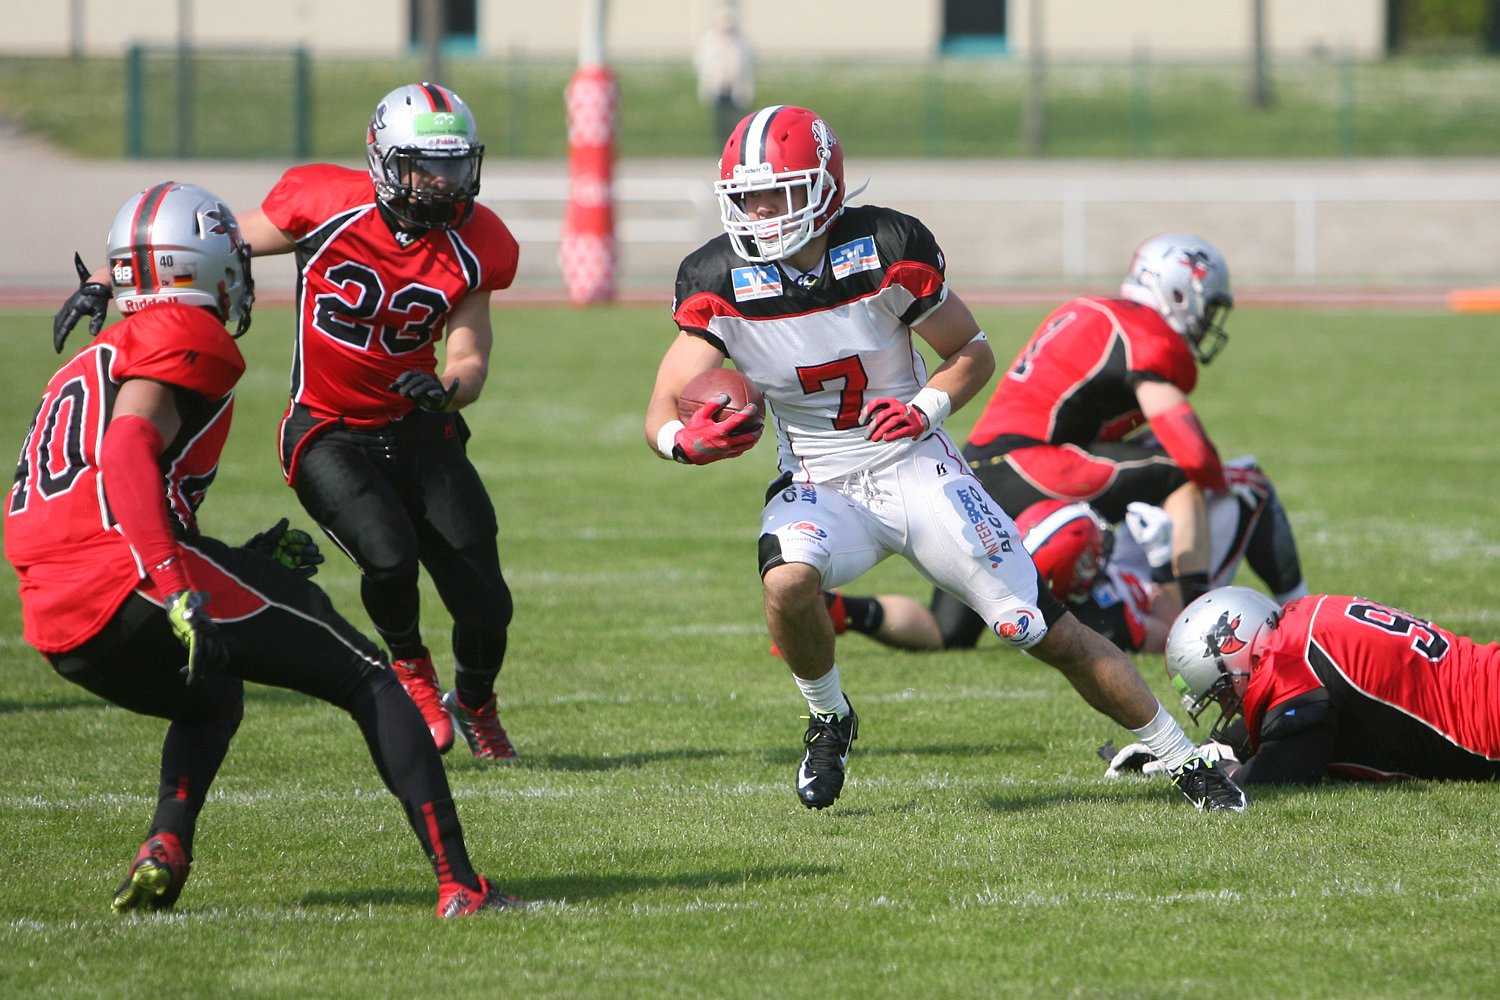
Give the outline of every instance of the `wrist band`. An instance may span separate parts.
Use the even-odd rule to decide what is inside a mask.
[[[680,419],[674,419],[669,421],[660,428],[657,434],[654,449],[660,457],[669,460],[675,460],[674,450],[676,433],[686,426]]]
[[[950,414],[952,409],[951,398],[947,392],[928,386],[920,390],[910,401],[910,405],[917,407],[927,416],[930,429],[936,430]]]

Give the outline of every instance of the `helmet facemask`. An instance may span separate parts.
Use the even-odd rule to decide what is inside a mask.
[[[460,227],[471,217],[479,190],[483,145],[452,153],[412,147],[398,147],[387,150],[380,162],[381,180],[376,183],[382,204],[402,222],[417,228],[446,230]]]
[[[466,105],[454,93],[433,84],[405,85],[385,97],[377,106],[371,118],[367,138],[367,160],[378,200],[400,223],[420,230],[446,230],[460,227],[471,217],[478,196],[484,146],[476,141],[474,123]]]
[[[1236,684],[1236,679],[1244,674],[1225,672],[1200,696],[1194,696],[1181,676],[1173,677],[1173,686],[1182,695],[1184,707],[1193,723],[1198,724],[1200,716],[1212,706],[1217,705],[1220,711],[1219,717],[1210,730],[1210,739],[1220,740],[1224,732],[1241,712],[1243,705],[1243,697]]]
[[[770,262],[792,256],[829,227],[836,213],[831,211],[839,196],[838,184],[824,168],[775,173],[767,162],[748,166],[735,164],[732,178],[715,182],[714,189],[720,205],[722,226],[732,238],[731,244],[739,257],[754,262]],[[746,193],[776,191],[784,206],[782,213],[766,218],[753,218],[743,209]]]

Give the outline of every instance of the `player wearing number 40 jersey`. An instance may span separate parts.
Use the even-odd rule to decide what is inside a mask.
[[[1199,808],[1242,810],[1244,795],[1202,759],[1121,652],[1073,618],[1042,584],[1011,520],[985,492],[942,427],[946,415],[976,395],[994,371],[994,355],[967,306],[946,287],[944,254],[921,221],[888,208],[846,206],[843,151],[829,124],[807,109],[772,105],[741,120],[724,148],[716,190],[725,233],[687,257],[679,267],[673,316],[680,332],[662,357],[645,422],[646,439],[662,457],[697,465],[737,456],[757,442],[760,420],[752,408],[719,420],[712,400],[683,422],[676,409],[682,389],[693,377],[730,359],[762,390],[777,423],[778,475],[768,492],[760,523],[759,558],[767,622],[810,710],[796,785],[799,801],[811,808],[827,808],[839,795],[859,721],[842,688],[822,591],[852,579],[897,553],[982,615],[995,635],[1061,670],[1090,704],[1159,749],[1182,789]],[[923,339],[942,360],[930,374],[913,337]]]
[[[392,654],[394,669],[425,717],[439,750],[450,749],[456,727],[478,759],[498,760],[516,756],[497,714],[494,687],[506,650],[513,603],[498,557],[496,511],[466,452],[469,430],[458,411],[478,398],[487,376],[492,337],[489,293],[512,284],[519,248],[502,220],[477,201],[482,153],[469,109],[453,92],[425,82],[393,90],[374,109],[367,139],[369,173],[328,165],[291,168],[242,223],[255,255],[295,251],[298,265],[297,330],[290,403],[279,437],[283,470],[306,510],[360,567],[365,610]],[[455,689],[444,695],[420,628],[419,565],[426,568],[452,620]],[[437,341],[445,339],[443,371],[437,371]]]
[[[1405,611],[1359,597],[1313,594],[1281,606],[1258,592],[1237,586],[1213,591],[1185,609],[1171,628],[1166,653],[1168,671],[1195,717],[1216,703],[1222,714],[1212,733],[1238,751],[1240,780],[1254,784],[1311,783],[1330,774],[1378,780],[1405,776],[1438,779],[1494,780],[1500,777],[1500,644],[1482,645]]]
[[[519,904],[473,872],[445,774],[420,715],[387,668],[379,649],[337,614],[322,591],[308,580],[321,560],[309,536],[282,523],[236,548],[200,534],[196,513],[215,477],[245,362],[225,323],[248,328],[253,297],[249,252],[228,207],[203,188],[168,181],[141,192],[119,211],[107,243],[112,298],[127,315],[64,363],[49,381],[24,442],[6,509],[5,551],[19,578],[25,637],[64,679],[133,712],[169,720],[161,752],[158,804],[145,840],[112,901],[116,912],[173,907],[190,872],[197,818],[242,719],[244,680],[291,689],[337,705],[358,724],[378,773],[400,803],[439,880],[438,913],[445,918]]]

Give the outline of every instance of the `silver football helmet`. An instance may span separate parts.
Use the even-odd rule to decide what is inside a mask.
[[[1188,233],[1168,233],[1151,237],[1137,248],[1121,288],[1121,296],[1156,310],[1173,330],[1184,337],[1200,362],[1207,364],[1221,351],[1228,338],[1221,323],[1233,304],[1228,268],[1223,255],[1206,240]]]
[[[366,141],[369,170],[380,202],[403,223],[421,229],[454,229],[464,224],[471,217],[480,186],[480,175],[484,146],[478,143],[474,119],[466,104],[454,92],[433,83],[403,85],[381,99],[371,117]]]
[[[1282,608],[1268,596],[1244,586],[1229,586],[1211,590],[1188,605],[1174,621],[1166,641],[1165,656],[1167,672],[1194,722],[1210,704],[1219,704],[1222,714],[1213,731],[1214,738],[1241,709],[1243,685],[1236,689],[1236,679],[1243,678],[1247,683],[1252,670],[1252,651],[1257,640],[1276,626]]]
[[[249,248],[230,209],[216,195],[196,185],[168,181],[152,186],[127,201],[117,214],[108,235],[106,252],[110,267],[113,298],[121,313],[127,315],[161,302],[172,301],[211,308],[224,323],[236,322],[235,337],[248,330],[254,297]]]

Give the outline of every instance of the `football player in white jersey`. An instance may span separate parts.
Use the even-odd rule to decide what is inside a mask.
[[[768,491],[760,525],[759,550],[767,624],[811,710],[795,789],[808,808],[826,808],[839,796],[859,720],[840,683],[833,629],[822,595],[896,553],[983,615],[992,633],[1060,670],[1090,705],[1126,728],[1168,764],[1178,788],[1200,809],[1243,811],[1245,794],[1198,752],[1121,651],[1072,617],[1041,580],[1011,519],[988,496],[941,425],[947,415],[983,389],[996,368],[991,348],[969,309],[945,284],[943,253],[921,221],[888,208],[847,206],[842,147],[828,123],[805,108],[771,105],[741,120],[724,147],[716,189],[724,232],[688,256],[679,267],[672,314],[680,332],[662,357],[645,422],[646,439],[662,457],[694,465],[735,457],[755,444],[763,424],[753,408],[716,420],[719,407],[712,400],[683,422],[678,415],[678,396],[691,378],[730,359],[760,388],[776,421],[778,475]],[[929,374],[914,334],[943,360]]]

